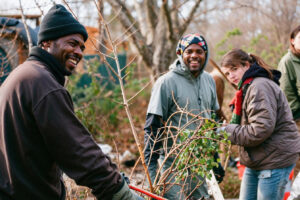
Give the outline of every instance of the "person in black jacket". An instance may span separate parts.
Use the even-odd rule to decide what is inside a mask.
[[[65,76],[70,76],[83,56],[84,44],[88,37],[86,30],[62,5],[56,5],[51,8],[42,21],[38,37],[39,47],[33,47],[28,59],[11,73],[0,88],[0,199],[26,199],[61,200],[66,198],[65,188],[62,179],[62,171],[75,180],[77,184],[86,186],[91,188],[94,195],[100,200],[128,200],[143,199],[130,191],[128,185],[118,171],[117,166],[111,162],[110,158],[106,156],[94,141],[88,131],[81,123],[75,115],[71,98],[68,92],[64,87]]]

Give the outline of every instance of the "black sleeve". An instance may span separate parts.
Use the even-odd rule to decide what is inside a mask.
[[[218,162],[218,167],[213,167],[213,171],[216,179],[218,182],[219,183],[221,183],[222,182],[225,175],[225,171],[220,162]],[[214,156],[214,160],[216,163],[219,157],[218,153],[215,153]]]
[[[161,136],[161,134],[163,130],[161,129],[163,125],[162,122],[162,117],[158,115],[152,114],[148,114],[146,117],[146,121],[144,129],[145,131],[144,139],[145,149],[144,153],[145,157],[145,160],[147,165],[151,165],[153,163],[157,164],[156,163],[159,157],[159,152],[162,145]]]
[[[50,155],[64,172],[70,177],[75,180],[77,184],[86,186],[92,189],[93,194],[99,199],[111,199],[113,194],[119,190],[123,183],[122,178],[115,164],[111,162],[110,158],[102,152],[102,151],[95,142],[86,128],[81,123],[75,115],[71,98],[67,91],[61,90],[56,90],[47,95],[34,109],[34,113],[39,129]]]

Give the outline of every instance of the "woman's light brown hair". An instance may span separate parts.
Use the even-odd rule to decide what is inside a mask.
[[[272,67],[271,67],[264,62],[260,57],[253,54],[249,54],[244,51],[241,49],[233,49],[224,55],[221,62],[221,67],[230,67],[232,66],[237,67],[240,65],[245,66],[248,61],[250,65],[254,64],[256,61],[258,64],[258,65],[265,69],[268,72],[270,80],[271,79],[273,79],[273,75],[271,71],[272,69]]]

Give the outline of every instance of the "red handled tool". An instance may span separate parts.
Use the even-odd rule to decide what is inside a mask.
[[[142,189],[135,186],[129,185],[129,188],[142,193],[157,200],[168,200],[164,198],[152,193]]]

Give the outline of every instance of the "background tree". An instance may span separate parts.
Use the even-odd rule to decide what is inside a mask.
[[[152,73],[154,75],[158,74],[167,70],[169,66],[176,56],[175,51],[177,43],[182,34],[184,33],[191,22],[202,0],[191,1],[187,0],[174,0],[170,1],[166,0],[161,1],[151,0],[138,1],[134,0],[134,7],[135,11],[133,15],[128,5],[128,2],[119,0],[107,0],[107,1],[118,15],[117,16],[122,26],[125,30],[138,54],[142,59],[145,65]],[[188,14],[183,13],[182,7],[188,4]]]
[[[267,0],[231,0],[222,3],[223,11],[219,12],[210,13],[209,18],[209,24],[205,30],[208,37],[208,41],[213,41],[212,45],[217,48],[211,51],[213,56],[217,56],[218,61],[220,57],[219,55],[220,51],[224,52],[234,48],[241,48],[261,56],[270,64],[277,68],[279,60],[288,49],[289,41],[289,35],[292,29],[299,24],[300,9],[300,1],[294,0],[266,1]],[[224,40],[227,33],[237,29],[241,32],[239,34],[227,39],[227,45],[221,47],[220,42]]]

